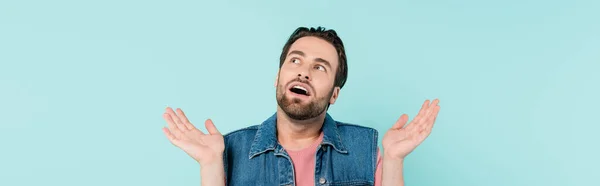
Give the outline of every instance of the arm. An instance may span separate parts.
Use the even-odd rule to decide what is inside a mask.
[[[404,186],[403,169],[403,159],[398,159],[393,157],[385,156],[384,154],[383,162],[382,181],[382,185],[385,186]]]
[[[403,165],[404,159],[398,159],[388,156],[382,157],[380,152],[378,148],[377,158],[377,162],[375,174],[375,179],[374,186],[390,185],[397,186],[404,186],[403,171]],[[382,179],[383,176],[387,179]]]
[[[225,186],[225,182],[224,169],[222,162],[221,164],[222,160],[221,162],[216,162],[215,164],[207,165],[201,165],[200,178],[201,176],[201,185],[204,186]]]

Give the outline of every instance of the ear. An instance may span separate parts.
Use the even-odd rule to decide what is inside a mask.
[[[329,103],[332,104],[334,104],[338,97],[341,89],[339,89],[341,88],[336,86],[333,91],[332,96],[330,99]]]
[[[279,70],[278,72],[275,79],[274,86],[277,87],[278,83],[279,74]]]

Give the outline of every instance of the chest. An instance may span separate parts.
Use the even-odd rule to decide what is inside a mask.
[[[270,151],[251,158],[245,157],[235,157],[230,159],[228,163],[227,183],[232,186],[243,185],[295,185],[299,186],[308,185],[329,185],[346,186],[373,185],[374,179],[375,164],[374,159],[376,155],[366,150],[349,151],[348,153],[339,153],[327,146],[317,148],[319,149],[313,154],[314,158],[291,156],[284,151]]]

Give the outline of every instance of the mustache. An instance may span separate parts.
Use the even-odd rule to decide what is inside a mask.
[[[297,82],[298,82],[306,84],[313,90],[315,90],[311,83],[308,80],[302,79],[298,77],[299,78],[294,78],[296,79],[292,80],[285,85],[288,86],[292,83]]]

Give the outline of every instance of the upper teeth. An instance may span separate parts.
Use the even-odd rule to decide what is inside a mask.
[[[300,89],[306,92],[308,92],[307,89],[304,88],[304,87],[296,85],[297,86],[292,87],[295,88]]]

